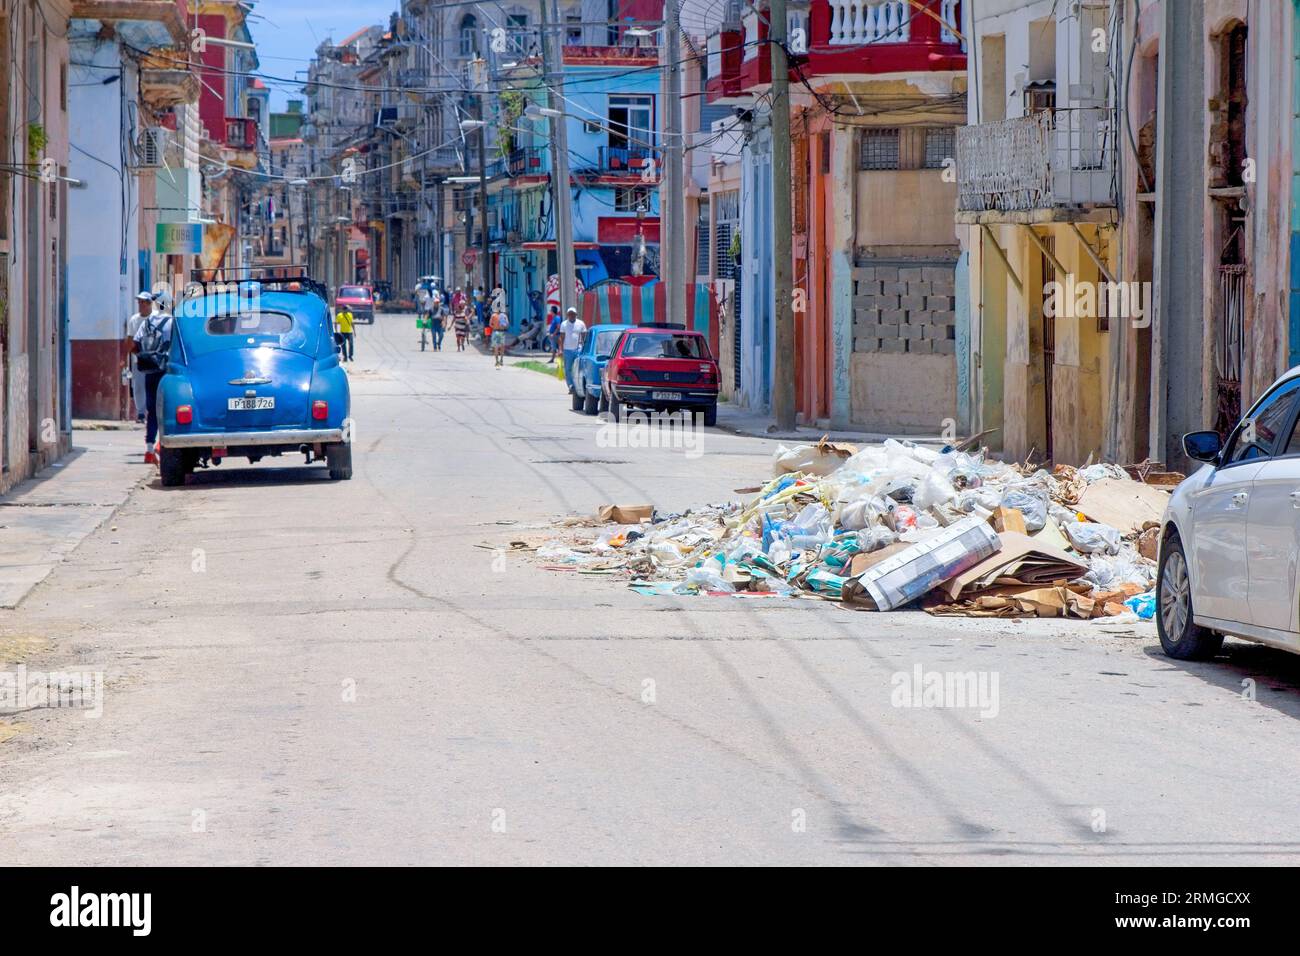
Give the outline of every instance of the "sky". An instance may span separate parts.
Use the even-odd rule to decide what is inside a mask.
[[[399,6],[396,0],[290,0],[258,0],[248,24],[261,62],[260,72],[279,77],[305,77],[305,71],[318,43],[328,37],[337,42],[366,24],[387,24],[390,13]],[[271,93],[271,110],[284,111],[288,99],[302,95],[280,83],[267,82]]]

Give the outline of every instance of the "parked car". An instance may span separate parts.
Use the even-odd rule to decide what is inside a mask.
[[[1215,431],[1191,432],[1182,438],[1187,456],[1205,463],[1177,486],[1163,516],[1156,591],[1156,622],[1162,646],[1166,654],[1177,659],[1206,659],[1219,652],[1225,634],[1300,653],[1300,584],[1297,577],[1300,548],[1300,366],[1284,375],[1258,400],[1224,442]]]
[[[703,334],[667,324],[648,324],[629,329],[620,335],[604,371],[603,380],[604,401],[615,421],[621,420],[625,406],[669,412],[686,409],[703,418],[704,425],[715,425],[720,377],[718,365]]]
[[[573,373],[574,387],[570,394],[573,410],[581,410],[590,415],[595,415],[606,406],[602,392],[603,373],[615,346],[622,333],[635,327],[625,324],[603,324],[590,327],[575,361]]]
[[[160,467],[163,485],[180,485],[194,468],[218,464],[227,457],[246,457],[252,464],[264,457],[299,452],[311,460],[326,460],[331,479],[350,479],[353,459],[344,424],[350,414],[350,387],[335,350],[332,323],[322,286],[318,292],[304,287],[299,291],[260,291],[257,299],[226,294],[206,295],[186,301],[177,311],[167,368],[159,386]]]
[[[361,285],[345,285],[340,286],[335,297],[334,307],[336,312],[345,307],[351,311],[355,321],[373,324],[375,320],[374,296],[371,289],[367,286]]]

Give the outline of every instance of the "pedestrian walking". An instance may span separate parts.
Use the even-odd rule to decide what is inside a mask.
[[[489,320],[491,335],[490,342],[494,357],[494,366],[498,368],[503,367],[504,361],[506,331],[509,327],[509,318],[503,310],[493,312]]]
[[[345,305],[337,311],[335,317],[335,323],[341,338],[341,361],[350,362],[354,360],[354,315]]]
[[[432,335],[432,343],[435,351],[441,351],[445,332],[446,308],[439,294],[434,293],[430,305],[430,327]]]
[[[453,322],[456,339],[457,351],[465,351],[465,346],[469,333],[470,325],[467,307],[463,303],[460,308],[456,311]]]
[[[567,312],[565,321],[560,325],[560,334],[562,342],[565,381],[571,393],[574,387],[573,378],[573,365],[576,360],[583,343],[587,329],[585,325],[579,317],[576,308],[570,307]]]
[[[151,298],[150,311],[143,319],[132,338],[131,349],[138,367],[144,375],[144,404],[146,412],[145,464],[156,464],[155,443],[158,433],[157,400],[158,385],[166,371],[172,336],[173,321],[171,316],[160,311],[153,311]]]
[[[547,320],[547,347],[551,354],[547,364],[554,364],[559,356],[561,342],[560,329],[562,318],[558,305],[550,305]]]
[[[132,400],[135,407],[137,422],[144,422],[146,418],[146,394],[145,373],[139,368],[132,344],[137,332],[145,321],[154,312],[154,299],[149,291],[140,291],[136,297],[137,309],[126,321],[127,369],[130,378],[132,393]]]
[[[432,299],[430,292],[422,286],[417,289],[417,310],[416,323],[420,333],[420,351],[425,351],[431,329]]]

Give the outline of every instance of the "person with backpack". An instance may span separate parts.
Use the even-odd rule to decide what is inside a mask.
[[[157,464],[154,447],[158,432],[157,396],[159,383],[166,371],[171,344],[173,325],[173,318],[164,312],[151,309],[134,333],[131,349],[136,361],[136,367],[144,373],[146,424],[146,442],[145,464]]]
[[[132,399],[136,412],[137,421],[143,423],[146,419],[145,374],[138,366],[133,350],[133,343],[137,332],[154,310],[154,299],[149,291],[141,291],[136,297],[137,311],[128,318],[126,324],[126,335],[128,354],[128,368],[131,379]]]
[[[489,321],[490,333],[490,343],[494,358],[494,366],[499,368],[504,366],[505,338],[510,323],[507,314],[503,311],[492,311]]]

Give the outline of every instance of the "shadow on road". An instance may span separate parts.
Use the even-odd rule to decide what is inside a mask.
[[[1241,695],[1253,689],[1256,702],[1293,718],[1300,719],[1300,655],[1259,644],[1227,639],[1219,656],[1204,662],[1180,661],[1165,656],[1158,643],[1144,650],[1147,655],[1161,664],[1184,671],[1210,685]]]
[[[184,492],[187,488],[202,487],[211,489],[218,488],[234,488],[255,485],[270,485],[277,486],[333,483],[323,462],[318,464],[289,467],[269,467],[247,466],[228,468],[218,466],[196,471],[189,476],[184,485],[173,487],[164,487],[158,477],[147,486],[152,489],[167,492]]]

